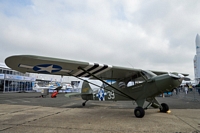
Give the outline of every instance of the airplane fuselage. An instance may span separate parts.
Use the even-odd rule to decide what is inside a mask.
[[[118,87],[119,82],[117,82],[111,85],[121,91],[127,95],[133,98],[134,100],[143,99],[154,97],[167,91],[172,91],[172,90],[180,85],[182,81],[179,79],[174,78],[168,75],[168,74],[165,74],[161,75],[154,77],[153,78],[142,83],[139,83],[129,87],[121,88]],[[120,92],[113,88],[109,86],[108,86],[104,88],[100,88],[98,92],[93,92],[93,94],[83,95],[82,98],[84,100],[90,100],[109,101],[117,101],[130,100],[130,98],[126,96],[125,96]]]

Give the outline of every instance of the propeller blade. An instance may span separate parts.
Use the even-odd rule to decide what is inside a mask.
[[[184,76],[183,74],[179,73],[174,73],[168,72],[169,76],[173,77],[174,78],[180,79],[187,80],[189,79],[190,81],[190,79]]]
[[[180,76],[170,72],[168,72],[168,75],[174,78],[180,79],[181,77]]]

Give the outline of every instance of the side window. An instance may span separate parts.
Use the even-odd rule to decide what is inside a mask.
[[[146,72],[142,71],[141,74],[147,81],[148,78],[146,74]]]

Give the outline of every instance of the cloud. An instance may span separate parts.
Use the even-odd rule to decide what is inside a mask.
[[[188,73],[193,77],[193,58],[195,54],[195,36],[200,30],[199,24],[200,22],[199,14],[200,6],[199,2],[194,0],[190,1],[161,1],[155,0],[151,1],[127,0],[123,1],[103,0],[87,0],[83,2],[78,0],[70,1],[57,0],[47,1],[34,0],[32,1],[21,1],[14,4],[10,1],[0,1],[0,20],[0,42],[1,46],[0,55],[0,62],[4,62],[5,57],[15,54],[31,54],[78,60],[83,61],[95,62],[128,67],[132,67],[155,70],[177,71]]]

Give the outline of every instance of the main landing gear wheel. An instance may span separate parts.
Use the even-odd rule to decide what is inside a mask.
[[[145,113],[144,109],[141,107],[136,107],[134,111],[134,113],[137,118],[141,118],[144,117]]]
[[[160,108],[160,112],[162,112],[166,113],[169,109],[168,105],[164,103],[162,103]]]

